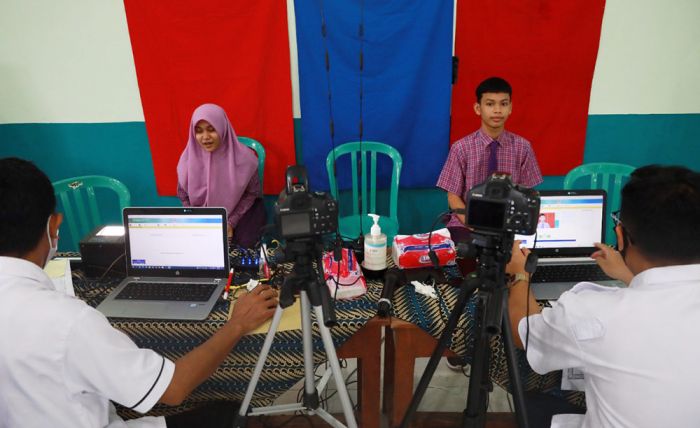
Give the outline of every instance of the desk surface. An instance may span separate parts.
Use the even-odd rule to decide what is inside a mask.
[[[205,341],[227,321],[229,302],[220,299],[207,319],[203,321],[188,321],[136,319],[109,319],[112,325],[126,334],[140,347],[152,349],[173,360],[178,358]],[[199,402],[213,400],[242,400],[264,341],[265,333],[245,336],[211,377],[197,388],[188,399],[183,408],[191,407]],[[304,377],[302,330],[277,332],[251,404],[256,407],[268,405]],[[358,300],[336,302],[336,314],[338,325],[330,330],[337,349],[371,319],[376,313],[376,303],[381,292],[381,283],[369,282],[367,294]],[[90,280],[75,274],[74,281],[76,295],[94,307],[119,283],[119,279]],[[317,326],[313,326],[314,362],[319,365],[326,360]],[[157,405],[151,414],[168,414],[182,411],[183,407],[175,408]],[[312,323],[316,319],[312,313]]]

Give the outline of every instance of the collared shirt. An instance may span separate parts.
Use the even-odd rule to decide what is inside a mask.
[[[542,374],[555,370],[577,367],[585,373],[584,381],[588,413],[580,417],[580,426],[593,428],[614,427],[675,427],[697,427],[700,420],[700,407],[697,402],[697,384],[700,377],[700,346],[697,340],[697,327],[700,323],[700,264],[649,269],[635,276],[628,288],[622,289],[582,283],[562,295],[552,308],[544,308],[541,314],[529,316],[528,360],[535,371]],[[527,321],[522,319],[518,329],[522,342],[526,343]],[[565,419],[554,417],[552,427]]]
[[[49,277],[37,265],[22,259],[0,256],[0,427],[137,427],[165,427],[164,418],[144,418],[125,422],[117,417],[109,399],[141,413],[147,412],[160,398],[170,383],[174,370],[173,363],[151,350],[139,349],[126,335],[111,327],[104,316],[81,300],[55,291]]]
[[[460,196],[466,202],[469,190],[476,185],[484,182],[487,178],[490,147],[493,139],[480,130],[464,137],[453,144],[444,165],[436,186]],[[515,134],[504,130],[497,139],[499,145],[497,149],[497,166],[496,171],[510,173],[513,183],[531,187],[541,183],[543,179],[531,145],[527,140]],[[456,227],[464,226],[454,215],[447,226]]]

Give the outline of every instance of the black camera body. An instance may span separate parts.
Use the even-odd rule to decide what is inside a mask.
[[[509,174],[501,173],[495,173],[483,183],[475,186],[468,193],[466,224],[477,232],[494,235],[500,235],[510,233],[514,234],[531,235],[536,232],[540,206],[539,192],[533,189],[513,184]]]
[[[286,177],[286,187],[280,194],[275,207],[275,222],[282,238],[289,239],[319,236],[337,231],[338,221],[338,206],[336,201],[328,194],[324,192],[310,192],[305,167],[295,165],[287,168]],[[294,178],[298,178],[298,182],[294,183]]]

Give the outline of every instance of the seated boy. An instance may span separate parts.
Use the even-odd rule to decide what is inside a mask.
[[[543,181],[539,167],[530,143],[524,138],[505,130],[505,124],[512,111],[512,88],[508,82],[498,77],[490,77],[479,84],[476,90],[476,101],[473,106],[475,112],[481,119],[481,125],[479,129],[457,141],[452,145],[436,186],[447,191],[449,209],[466,208],[466,201],[469,190],[476,185],[483,183],[495,171],[510,173],[513,183],[533,187]],[[469,236],[468,230],[465,226],[465,215],[453,215],[447,226],[455,242],[466,241]]]

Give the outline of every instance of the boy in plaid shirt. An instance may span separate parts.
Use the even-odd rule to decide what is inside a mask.
[[[466,208],[467,194],[472,187],[483,182],[495,171],[510,173],[513,183],[531,187],[540,184],[543,180],[535,155],[529,142],[525,139],[504,129],[505,123],[512,111],[512,88],[508,82],[498,77],[490,77],[479,84],[476,91],[475,113],[482,118],[480,129],[462,138],[452,145],[436,186],[447,191],[448,203],[451,209]],[[470,234],[465,226],[465,215],[453,215],[447,226],[456,242],[466,240]]]

